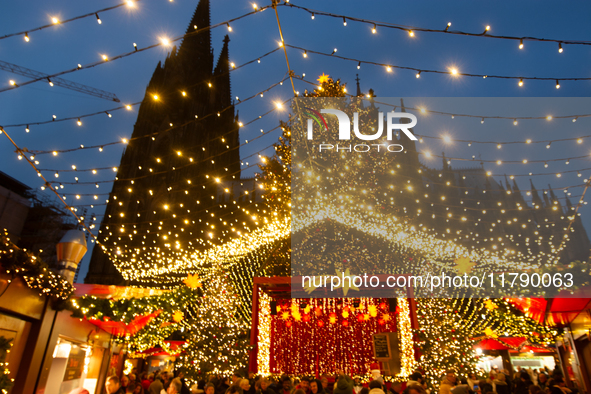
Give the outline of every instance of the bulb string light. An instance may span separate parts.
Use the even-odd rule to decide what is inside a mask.
[[[570,119],[574,124],[580,118],[586,118],[591,117],[591,114],[573,115],[548,115],[532,117],[533,116],[487,116],[471,114],[465,114],[439,111],[423,108],[425,107],[413,107],[405,106],[406,110],[416,111],[420,114],[439,115],[449,116],[453,118],[457,117],[462,118],[476,118],[480,120],[495,119],[514,121],[515,120],[543,120],[548,121],[558,119]],[[504,142],[469,140],[455,140],[460,142],[475,143],[508,144],[522,142],[508,141]],[[563,138],[555,140],[532,141],[531,143],[553,142],[575,140],[591,137],[591,135],[571,138]],[[387,107],[392,107],[394,111],[400,108],[400,106],[380,101],[373,98],[370,100],[375,104],[381,104]],[[311,86],[318,87],[318,83],[311,82],[300,76],[293,77]],[[431,136],[424,136],[424,138],[439,139],[443,139],[443,137]],[[345,92],[345,95],[352,98],[356,96]]]
[[[339,14],[315,10],[290,3],[289,7],[305,11],[312,15],[320,15],[332,18],[348,20],[357,22],[372,26],[374,31],[378,27],[383,27],[403,31],[409,34],[416,31],[434,33],[443,33],[453,35],[458,35],[476,37],[483,37],[515,41],[522,43],[524,40],[529,41],[549,42],[562,44],[591,46],[591,42],[582,40],[573,40],[567,41],[563,40],[531,37],[523,37],[499,35],[494,35],[489,33],[490,27],[485,28],[485,34],[481,33],[474,33],[448,30],[452,23],[447,24],[445,29],[432,29],[421,27],[411,26],[379,21],[371,20]]]
[[[124,6],[129,5],[127,1],[111,7],[109,7],[78,16],[65,20],[58,20],[59,24],[62,25],[71,22],[89,17],[94,16],[99,20],[97,13],[102,13],[119,8]],[[7,34],[3,36],[0,36],[0,40],[12,37],[21,35],[25,37],[25,41],[29,41],[28,37],[28,33],[38,31],[52,27],[56,25],[56,22],[44,25],[29,29],[19,32]],[[134,0],[134,2],[138,2],[141,0]]]
[[[90,146],[82,146],[77,148],[73,148],[60,150],[37,150],[31,149],[27,151],[36,155],[51,154],[55,156],[61,153],[65,153],[83,150],[94,149],[98,148],[102,150],[103,147],[119,144],[126,144],[145,138],[154,138],[162,133],[167,133],[194,123],[201,122],[208,118],[218,116],[234,108],[238,105],[254,99],[262,94],[270,91],[278,86],[282,86],[283,82],[288,78],[283,78],[282,80],[273,84],[266,89],[250,96],[242,100],[235,104],[232,104],[218,111],[210,113],[198,118],[192,119],[184,123],[171,126],[165,129],[137,137]],[[272,109],[262,114],[250,121],[239,127],[245,127],[263,118],[278,109],[276,105]],[[211,142],[221,137],[223,138],[234,131],[231,130],[223,134],[210,139],[204,142]],[[289,101],[289,99],[282,103],[282,105]],[[104,113],[104,112],[99,112],[96,114]],[[71,117],[70,120],[75,118]]]
[[[121,54],[111,57],[106,55],[102,55],[102,60],[79,66],[39,78],[35,78],[21,83],[17,85],[1,88],[0,92],[15,89],[49,78],[57,77],[84,69],[88,69],[96,67],[106,63],[110,63],[117,60],[125,58],[129,56],[159,47],[166,47],[175,42],[180,41],[186,38],[203,32],[212,29],[222,26],[226,26],[231,22],[239,20],[247,17],[271,7],[272,6],[265,6],[256,11],[253,11],[242,15],[219,23],[195,30],[178,37],[170,39],[165,42],[161,41],[157,43],[142,48],[134,47],[133,51]],[[90,15],[94,16],[94,12]],[[563,80],[565,78],[559,78]]]
[[[284,46],[297,50],[301,52],[305,51],[309,54],[315,54],[352,62],[356,64],[365,64],[377,66],[384,68],[388,71],[392,69],[409,70],[415,74],[419,72],[422,74],[429,73],[444,75],[451,75],[457,77],[464,76],[462,77],[487,78],[510,80],[526,80],[549,81],[555,82],[556,80],[567,81],[586,81],[591,80],[591,77],[567,77],[563,78],[551,77],[530,77],[483,74],[469,73],[461,72],[454,68],[445,71],[443,70],[429,69],[406,66],[395,65],[371,61],[348,57],[331,53],[326,53],[288,44]]]

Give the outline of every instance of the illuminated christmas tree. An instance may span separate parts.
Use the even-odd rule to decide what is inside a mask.
[[[187,311],[191,317],[190,328],[186,335],[187,343],[176,362],[176,367],[181,369],[189,379],[195,380],[210,373],[228,375],[237,370],[243,370],[247,366],[249,350],[249,326],[238,316],[238,304],[240,300],[228,278],[221,274],[213,277],[203,285],[203,296],[195,311]]]

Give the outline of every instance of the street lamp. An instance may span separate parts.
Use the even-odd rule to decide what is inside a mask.
[[[74,278],[77,267],[87,250],[85,234],[80,230],[69,230],[62,238],[56,246],[59,274],[66,278],[71,283],[73,283]]]

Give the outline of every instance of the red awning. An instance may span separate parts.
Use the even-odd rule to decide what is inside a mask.
[[[165,355],[169,355],[176,356],[181,353],[182,349],[186,342],[184,341],[176,341],[172,340],[170,341],[164,341],[166,346],[169,348],[170,352],[165,351],[162,347],[156,347],[148,349],[139,353],[145,357]]]
[[[553,353],[553,350],[526,343],[526,337],[503,337],[499,338],[487,338],[474,346],[483,350],[508,350],[512,352],[517,352],[524,353],[528,352],[541,353]]]
[[[528,316],[539,323],[551,326],[565,326],[572,322],[581,312],[587,309],[591,306],[591,298],[552,298],[548,299],[540,298],[511,298],[507,300],[522,311]]]
[[[109,333],[116,336],[125,336],[127,335],[132,336],[140,330],[146,325],[155,317],[159,315],[161,311],[159,310],[154,312],[147,315],[137,317],[128,324],[121,322],[109,321],[107,317],[105,320],[92,319],[88,319],[89,322]]]
[[[506,350],[511,349],[516,350],[527,341],[525,337],[519,337],[515,338],[511,337],[506,338],[487,338],[481,341],[476,347],[480,348],[483,350]]]

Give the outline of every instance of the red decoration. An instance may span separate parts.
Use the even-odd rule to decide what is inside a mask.
[[[385,302],[381,302],[379,305],[379,308],[384,309],[386,308],[387,304]]]
[[[364,311],[357,311],[352,305],[348,307],[350,314],[348,318],[343,318],[342,313],[347,310],[347,305],[334,299],[294,299],[290,302],[299,305],[300,301],[307,302],[314,313],[303,314],[300,323],[282,319],[280,314],[271,317],[270,372],[303,375],[319,375],[323,373],[332,373],[336,370],[343,370],[350,374],[366,375],[372,362],[375,362],[371,341],[373,333],[396,332],[396,319],[392,318],[387,321],[380,318],[384,312],[380,311],[377,318],[365,320],[364,313],[370,305],[377,307],[382,303],[388,306],[387,299],[368,299]]]

